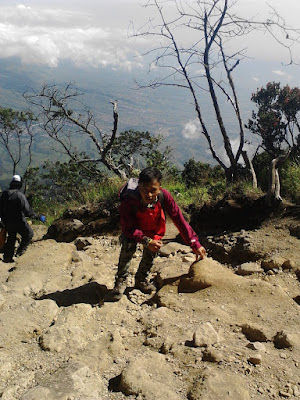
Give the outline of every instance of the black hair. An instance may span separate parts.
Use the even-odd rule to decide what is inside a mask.
[[[11,189],[21,189],[22,187],[22,180],[21,182],[19,181],[11,181],[9,187]]]
[[[155,180],[156,180],[159,182],[161,182],[162,176],[161,171],[154,167],[148,167],[141,171],[141,172],[139,176],[139,182],[142,183],[149,183]]]

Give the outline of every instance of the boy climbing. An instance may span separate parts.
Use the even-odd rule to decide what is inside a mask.
[[[122,296],[126,288],[126,279],[131,260],[136,250],[137,243],[142,243],[144,246],[142,258],[135,276],[135,287],[143,292],[148,294],[156,289],[154,285],[147,282],[147,277],[153,264],[154,259],[162,245],[161,240],[165,233],[166,227],[166,221],[164,211],[166,211],[179,231],[184,240],[192,249],[196,255],[196,259],[206,257],[206,250],[199,242],[198,237],[192,228],[185,220],[177,204],[169,192],[161,187],[162,174],[157,168],[149,167],[143,170],[139,176],[139,180],[129,182],[120,205],[120,220],[122,231],[121,240],[121,249],[115,283],[112,293],[113,300],[119,300]]]

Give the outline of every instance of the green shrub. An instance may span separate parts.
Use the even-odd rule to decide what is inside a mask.
[[[288,161],[281,170],[280,174],[281,182],[281,188],[282,188],[281,192],[282,196],[295,203],[300,205],[300,166],[295,162]]]

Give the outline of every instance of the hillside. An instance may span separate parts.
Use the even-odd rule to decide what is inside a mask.
[[[193,157],[204,162],[212,162],[212,158],[208,149],[208,145],[196,122],[196,115],[191,96],[188,91],[172,87],[162,87],[155,89],[135,90],[135,79],[143,85],[151,78],[138,69],[132,71],[107,68],[79,68],[69,62],[61,62],[57,68],[51,68],[44,65],[23,65],[18,58],[0,59],[0,106],[22,110],[28,106],[22,96],[24,92],[31,88],[38,91],[44,83],[51,84],[55,83],[62,85],[71,82],[75,84],[83,94],[82,102],[98,115],[99,125],[103,131],[109,132],[112,128],[112,110],[111,101],[117,99],[119,103],[119,132],[131,129],[148,131],[155,135],[161,133],[164,137],[165,145],[169,145],[174,149],[172,162],[180,166]],[[272,63],[261,63],[249,60],[242,64],[235,77],[235,82],[239,97],[240,105],[245,123],[250,116],[254,105],[250,101],[251,93],[255,91],[257,87],[265,85],[268,81],[279,80],[273,70],[283,66]],[[222,160],[224,156],[223,141],[218,129],[211,102],[206,92],[200,91],[199,98],[209,133],[212,138],[215,147]],[[34,154],[33,161],[34,166],[40,165],[49,158],[57,160],[58,151],[55,147],[41,135],[33,150]],[[235,148],[238,134],[238,128],[235,123],[235,115],[226,97],[220,103],[225,123]],[[6,155],[1,148],[0,173],[0,185],[4,185],[3,181],[8,180],[11,173],[11,166]],[[284,83],[288,75],[289,84],[299,86],[298,74],[295,66],[289,66],[288,71],[289,75],[280,74],[280,81]],[[246,132],[246,138],[255,148],[257,139]],[[90,152],[90,147],[81,142],[77,145],[83,150]]]
[[[0,377],[1,400],[123,400],[128,399],[163,400],[167,399],[182,400],[233,400],[299,398],[300,326],[299,316],[300,242],[294,235],[299,227],[298,214],[286,215],[268,219],[258,228],[212,235],[206,239],[210,257],[197,263],[187,247],[174,241],[177,232],[173,225],[169,225],[165,245],[155,263],[154,274],[159,289],[155,295],[145,295],[133,288],[133,276],[142,254],[139,248],[132,263],[127,292],[118,303],[109,302],[109,291],[113,286],[120,247],[117,236],[106,234],[78,239],[69,243],[57,242],[52,239],[42,240],[43,227],[35,226],[35,241],[26,253],[13,264],[0,263],[1,294],[0,299],[0,350],[1,354]],[[226,256],[231,253],[231,263]]]

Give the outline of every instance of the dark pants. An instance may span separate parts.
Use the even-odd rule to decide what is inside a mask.
[[[119,259],[117,277],[120,278],[126,278],[128,274],[128,270],[130,265],[131,260],[136,250],[137,244],[134,240],[129,239],[122,234],[120,238],[121,248],[120,255]],[[144,281],[148,275],[156,257],[156,253],[151,252],[148,248],[144,247],[142,258],[135,276],[139,281]]]
[[[17,234],[20,234],[21,240],[17,253],[18,254],[22,253],[26,250],[30,243],[33,237],[33,231],[26,221],[23,221],[17,224],[6,224],[7,234],[8,234],[6,242],[4,248],[4,259],[11,259],[14,255],[16,238]]]

